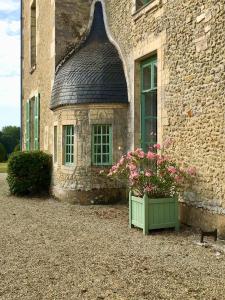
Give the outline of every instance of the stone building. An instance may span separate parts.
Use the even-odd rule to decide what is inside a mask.
[[[94,0],[31,0],[23,2],[23,65],[22,126],[24,150],[40,149],[53,154],[54,166],[52,190],[57,197],[80,203],[87,203],[99,198],[118,197],[121,192],[120,186],[115,186],[96,175],[99,169],[112,163],[128,150],[140,146],[144,148],[156,141],[160,143],[169,136],[175,142],[170,150],[176,160],[196,166],[198,175],[191,190],[186,191],[182,199],[180,215],[182,221],[190,225],[217,228],[221,237],[225,235],[225,63],[225,4],[223,0]]]

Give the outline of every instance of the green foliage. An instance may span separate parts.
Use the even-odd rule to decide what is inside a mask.
[[[7,153],[5,148],[3,144],[1,142],[0,144],[0,162],[3,162],[7,160]]]
[[[48,192],[50,187],[52,166],[52,157],[44,152],[38,151],[34,151],[32,152],[14,152],[10,157],[8,163],[8,175],[7,179],[11,193],[18,196],[22,195],[35,194],[42,194]]]
[[[14,148],[19,144],[20,140],[20,128],[15,126],[5,126],[7,127],[3,127],[2,131],[0,131],[0,143],[2,143],[6,149],[8,155],[13,152]]]
[[[166,149],[157,144],[156,143],[146,154],[142,149],[138,149],[129,152],[120,159],[119,162],[112,167],[108,175],[110,177],[119,180],[120,182],[125,181],[134,194],[141,197],[145,194],[147,194],[149,198],[155,198],[172,197],[176,195],[189,184],[196,174],[196,168],[192,167],[184,168],[176,163],[167,156],[163,155],[162,151]]]
[[[13,152],[19,152],[20,150],[20,146],[21,145],[17,144],[14,149]]]

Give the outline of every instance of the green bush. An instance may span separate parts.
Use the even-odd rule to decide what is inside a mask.
[[[52,157],[44,152],[38,151],[31,152],[16,152],[11,155],[8,162],[8,175],[7,179],[11,193],[19,196],[31,194],[43,194],[49,191],[51,179],[52,163]]]
[[[0,162],[3,162],[7,160],[7,152],[3,144],[0,143]]]

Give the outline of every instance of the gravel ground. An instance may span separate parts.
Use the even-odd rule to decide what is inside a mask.
[[[225,299],[225,255],[210,247],[205,248],[196,244],[200,237],[189,230],[183,229],[179,234],[172,231],[160,231],[148,236],[143,236],[140,230],[128,228],[128,212],[126,206],[115,206],[111,207],[95,206],[81,207],[58,202],[52,199],[34,199],[9,197],[5,181],[5,175],[0,174],[0,300],[6,300],[20,299],[25,300],[52,299],[88,299],[92,300],[103,299],[137,300],[148,299]]]

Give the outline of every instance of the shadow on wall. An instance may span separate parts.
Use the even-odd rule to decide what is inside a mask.
[[[74,45],[79,44],[86,32],[88,27],[90,14],[90,10],[92,1],[90,0],[55,0],[55,9],[56,17],[55,22],[56,26],[55,30],[56,38],[56,66],[70,50],[74,48]]]

